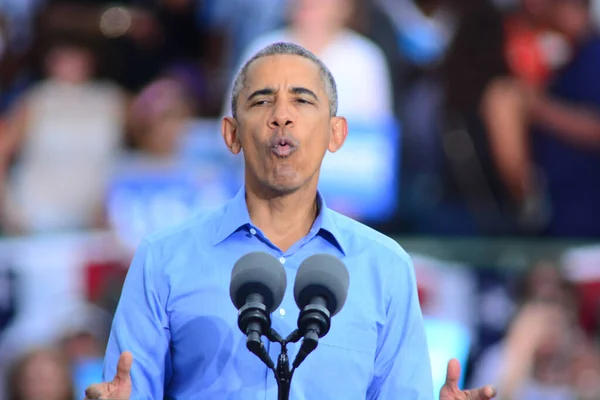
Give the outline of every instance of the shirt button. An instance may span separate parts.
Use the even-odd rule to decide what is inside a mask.
[[[286,312],[284,308],[280,308],[279,311],[279,312],[281,316],[285,316]]]
[[[256,235],[256,231],[253,227],[252,229],[251,227],[250,232],[252,235]]]
[[[278,260],[283,264],[285,264],[285,260],[286,261],[284,257],[282,257]]]

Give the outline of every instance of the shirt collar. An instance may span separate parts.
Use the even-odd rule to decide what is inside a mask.
[[[224,211],[220,218],[213,244],[216,245],[222,242],[234,233],[240,229],[252,225],[247,207],[245,195],[245,187],[242,187],[237,193],[225,206]],[[319,206],[319,213],[310,232],[317,231],[313,234],[320,234],[333,244],[345,255],[347,246],[335,220],[335,213],[327,207],[325,201],[320,192],[317,192],[317,199]]]

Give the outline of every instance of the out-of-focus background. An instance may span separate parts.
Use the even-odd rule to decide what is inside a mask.
[[[229,112],[229,86],[236,71],[245,59],[268,43],[284,40],[297,42],[321,57],[335,75],[339,92],[339,112],[348,118],[350,132],[344,149],[326,157],[320,186],[330,206],[396,238],[414,258],[437,388],[443,382],[447,359],[457,356],[463,364],[464,385],[496,384],[505,399],[600,399],[600,43],[600,1],[563,0],[1,0],[0,5],[0,379],[0,399],[82,399],[85,386],[99,380],[106,337],[130,258],[143,235],[224,203],[242,184],[242,158],[230,156],[220,138],[219,118]]]

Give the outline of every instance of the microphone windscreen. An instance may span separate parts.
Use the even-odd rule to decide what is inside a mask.
[[[294,295],[296,303],[301,310],[309,304],[312,298],[316,296],[322,296],[326,298],[327,302],[327,307],[332,317],[341,310],[346,300],[349,286],[349,273],[342,261],[333,255],[325,254],[316,254],[306,259],[300,266],[297,272],[294,287]]]
[[[230,291],[230,296],[233,303],[237,309],[240,309],[245,303],[248,296],[255,293],[263,296],[265,305],[269,313],[271,313],[278,308],[282,301],[287,287],[287,278],[285,270],[282,265],[276,258],[269,254],[262,252],[251,252],[241,257],[235,264],[231,274]]]

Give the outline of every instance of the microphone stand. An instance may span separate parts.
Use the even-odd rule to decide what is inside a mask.
[[[282,344],[282,350],[279,356],[277,364],[277,368],[275,372],[275,376],[278,384],[278,400],[289,400],[290,391],[291,387],[291,381],[293,372],[290,369],[289,359],[287,353],[287,349],[285,345],[286,344]]]
[[[248,339],[248,348],[262,360],[269,369],[273,371],[278,387],[278,400],[289,400],[291,385],[291,381],[295,370],[309,353],[316,347],[317,336],[314,341],[305,339],[297,356],[293,363],[291,370],[287,349],[287,343],[296,343],[303,337],[298,329],[292,332],[288,337],[284,339],[273,329],[269,328],[268,332],[264,334],[270,342],[279,343],[281,346],[281,350],[276,367],[267,352],[259,337],[260,344],[253,346],[249,345],[252,342],[256,343],[256,336],[253,341]]]
[[[270,368],[273,370],[278,386],[278,400],[289,400],[289,398],[291,387],[291,382],[295,368],[290,369],[290,364],[287,349],[287,343],[296,343],[301,337],[298,330],[296,330],[285,339],[284,339],[275,331],[271,328],[266,336],[272,342],[277,342],[281,344],[281,349],[276,368]]]

